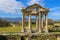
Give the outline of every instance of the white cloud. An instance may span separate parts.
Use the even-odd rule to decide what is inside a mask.
[[[52,13],[51,12],[52,16],[55,16],[60,17],[60,7],[53,7],[55,8],[50,8],[50,10]]]
[[[20,8],[24,6],[21,2],[19,3],[15,0],[0,0],[0,10],[10,13],[16,13],[16,10],[20,10]]]
[[[51,12],[52,11],[60,9],[60,7],[53,7],[55,8],[50,8]]]
[[[56,7],[48,9],[50,10],[49,16],[51,17],[49,18],[56,19],[60,19],[60,7],[58,6]]]
[[[44,4],[44,0],[28,0],[30,1],[26,4],[31,5],[36,3],[39,4],[43,6]]]
[[[49,18],[54,19],[55,20],[60,19],[60,9],[58,12],[57,10],[49,13]]]
[[[55,11],[51,13],[53,15],[51,16],[55,16],[59,17],[60,15],[60,11]]]

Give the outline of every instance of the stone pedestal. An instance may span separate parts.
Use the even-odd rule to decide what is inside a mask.
[[[60,40],[60,36],[57,36],[57,40]]]
[[[47,40],[49,40],[48,38]]]

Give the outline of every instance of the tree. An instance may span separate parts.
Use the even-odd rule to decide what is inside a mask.
[[[0,18],[0,27],[3,27],[10,26],[10,23],[4,19]]]

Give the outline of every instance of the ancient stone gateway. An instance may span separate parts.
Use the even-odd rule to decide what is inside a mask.
[[[32,34],[33,33],[32,31],[31,20],[31,16],[36,16],[36,32],[33,32],[35,33],[42,33],[43,30],[45,32],[43,33],[48,33],[48,26],[47,28],[48,20],[48,11],[50,11],[46,8],[43,8],[43,7],[37,4],[34,4],[26,8],[22,8],[21,12],[22,10],[22,32],[25,33],[23,32],[30,34]],[[24,20],[25,16],[28,16],[28,27],[25,31],[24,24],[25,26],[25,18]],[[45,27],[43,27],[43,14],[45,17]],[[28,38],[26,39],[28,40]]]
[[[32,32],[31,28],[32,30],[31,25],[31,16],[34,16],[32,15],[36,16],[36,27],[38,32],[42,32],[42,28],[44,32],[45,31],[47,34],[48,30],[47,25],[48,21],[47,23],[48,19],[48,12],[49,10],[40,6],[41,5],[35,4],[33,5],[32,5],[26,8],[21,10],[22,12],[22,32],[25,32],[24,27],[24,23],[25,25],[24,20],[25,22],[24,17],[27,16],[28,16],[28,32]],[[43,15],[45,15],[45,27],[43,29]]]

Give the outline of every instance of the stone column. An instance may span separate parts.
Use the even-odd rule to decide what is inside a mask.
[[[38,28],[39,30],[38,23],[39,25],[38,20],[38,16],[36,16],[36,29],[37,33],[39,31]]]
[[[39,9],[39,32],[41,32],[41,13]]]
[[[46,13],[45,16],[45,25],[46,23],[45,29],[46,34],[48,31],[48,17]]]
[[[31,31],[31,15],[29,15],[29,20],[28,18],[29,22],[28,20],[28,25],[29,29],[28,27],[30,33]]]
[[[24,32],[24,13],[22,16],[22,32]]]
[[[41,15],[41,26],[43,32],[43,15]]]

